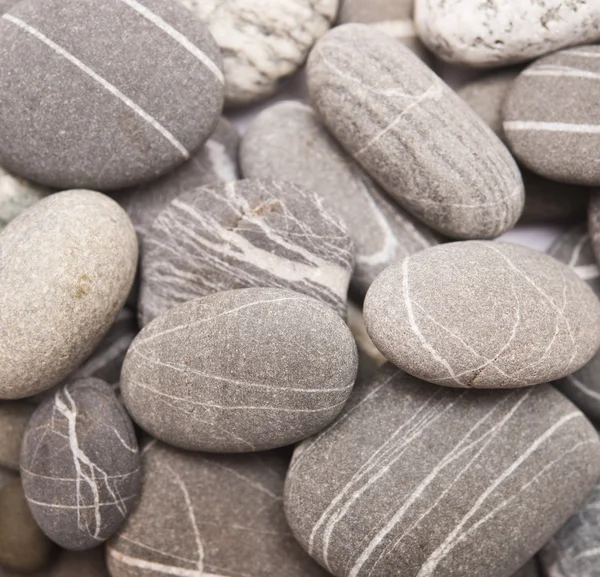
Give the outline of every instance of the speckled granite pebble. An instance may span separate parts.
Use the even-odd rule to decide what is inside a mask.
[[[428,381],[452,387],[499,388],[523,387],[560,378],[580,368],[591,359],[600,345],[600,302],[591,289],[567,266],[548,256],[526,247],[489,241],[468,241],[441,245],[425,250],[389,267],[372,284],[364,302],[364,313],[367,330],[374,343],[387,358],[409,373]]]
[[[320,40],[311,53],[308,64],[308,81],[311,98],[327,126],[352,157],[397,200],[408,210],[437,231],[454,238],[494,238],[512,227],[521,214],[524,199],[523,184],[516,164],[506,148],[481,119],[437,76],[404,46],[364,25],[348,24],[333,29]]]
[[[9,173],[0,167],[0,230],[2,230],[7,224],[24,210],[37,202],[50,191],[33,183],[30,183]],[[0,4],[0,14],[2,13]]]
[[[224,93],[224,81],[219,50],[205,26],[174,1],[163,0],[24,0],[11,8],[0,20],[0,93],[4,96],[0,112],[0,164],[16,174],[56,188],[84,188],[110,190],[138,184],[155,178],[187,160],[212,132],[222,109]]]
[[[47,536],[66,549],[83,550],[95,547],[113,535],[134,507],[140,488],[140,460],[136,436],[130,419],[108,384],[98,379],[90,378],[76,381],[61,388],[37,408],[28,425],[23,442],[21,456],[21,473],[26,498],[35,520]]]
[[[35,405],[29,403],[18,401],[0,402],[0,466],[9,468],[18,472],[19,466],[21,442],[28,422],[31,415],[35,409]]]
[[[287,477],[284,500],[286,516],[294,535],[311,555],[337,577],[463,577],[467,576],[488,577],[508,576],[526,562],[578,508],[600,474],[600,442],[591,424],[566,398],[548,385],[510,391],[463,391],[427,384],[386,364],[370,382],[356,390],[342,414],[327,430],[297,446]]]
[[[388,198],[370,178],[346,154],[325,130],[312,108],[297,102],[290,101],[277,104],[265,110],[253,120],[242,140],[239,157],[245,177],[294,182],[324,198],[346,223],[356,249],[356,266],[351,283],[363,295],[378,273],[393,262],[438,242],[437,236]]]

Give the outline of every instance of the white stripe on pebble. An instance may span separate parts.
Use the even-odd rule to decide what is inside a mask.
[[[568,132],[594,134],[600,134],[600,125],[586,124],[579,124],[555,122],[529,121],[504,121],[503,126],[505,131],[509,131],[513,130],[518,131],[536,130],[540,131],[563,132]]]

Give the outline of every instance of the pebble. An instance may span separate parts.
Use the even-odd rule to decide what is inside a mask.
[[[403,45],[361,24],[347,24],[334,29],[322,38],[311,53],[308,64],[308,84],[312,100],[330,131],[355,160],[393,197],[417,217],[434,229],[452,238],[494,238],[512,227],[521,215],[524,200],[523,185],[517,165],[506,148],[478,116],[437,76]]]
[[[217,183],[185,192],[170,203],[156,219],[146,237],[142,259],[140,296],[138,308],[141,327],[180,303],[216,292],[239,288],[266,287],[288,288],[316,298],[333,307],[341,316],[345,316],[348,287],[354,264],[354,248],[344,223],[324,205],[322,198],[291,183],[259,180],[245,180],[223,184]]]
[[[33,183],[28,182],[12,175],[0,167],[0,230],[2,230],[6,225],[23,211],[37,202],[47,195],[48,190]],[[0,5],[0,14],[2,13],[1,4]]]
[[[235,452],[258,451],[292,444],[321,430],[340,412],[352,389],[356,375],[358,359],[355,343],[347,326],[328,306],[316,300],[288,290],[265,288],[252,288],[218,293],[182,304],[157,319],[141,331],[129,350],[122,370],[121,389],[126,407],[138,425],[153,436],[169,444],[186,449],[216,452]]]
[[[382,577],[392,575],[411,577],[446,577],[450,575],[489,577],[512,574],[529,559],[582,503],[600,473],[600,443],[594,429],[581,412],[549,385],[509,391],[464,391],[430,385],[386,364],[373,380],[358,388],[341,415],[328,429],[297,447],[286,480],[284,507],[292,532],[313,558],[338,577]]]
[[[21,442],[29,419],[35,409],[35,405],[20,401],[0,402],[0,467],[6,467],[13,470],[18,471],[19,467]]]
[[[36,522],[48,537],[65,549],[83,550],[95,547],[112,536],[135,506],[140,487],[140,459],[136,437],[131,421],[109,385],[97,378],[79,380],[64,386],[38,407],[29,422],[23,441],[21,456],[21,472],[26,498]]]
[[[467,241],[440,245],[423,251],[389,267],[373,283],[365,299],[364,314],[368,333],[379,350],[400,368],[424,380],[451,387],[498,388],[522,387],[554,380],[574,372],[590,360],[600,345],[600,303],[592,291],[570,268],[551,257],[526,247],[489,241]]]
[[[0,14],[2,14],[6,12],[10,8],[18,2],[20,0],[0,0]]]
[[[103,0],[24,0],[13,7],[0,19],[0,91],[3,95],[3,105],[0,111],[0,165],[35,182],[58,188],[118,189],[154,179],[187,160],[213,131],[223,105],[224,81],[219,50],[205,26],[175,2],[168,0],[128,0],[107,2]]]
[[[510,0],[483,2],[479,0],[415,0],[415,24],[421,40],[439,57],[449,62],[475,67],[492,67],[527,61],[567,46],[600,40],[600,10],[596,2],[566,2],[562,0],[545,0],[541,2]]]
[[[294,182],[320,195],[342,218],[348,226],[356,251],[356,267],[351,281],[355,289],[363,295],[379,272],[393,262],[437,243],[439,238],[388,198],[370,178],[352,161],[327,132],[310,106],[288,100],[269,107],[254,119],[243,138],[240,150],[240,160],[244,177]]]
[[[134,278],[137,260],[137,241],[131,222],[123,210],[108,197],[92,191],[76,190],[50,195],[24,212],[0,232],[0,252],[3,266],[0,278],[0,325],[11,329],[0,333],[0,400],[26,397],[50,388],[65,378],[87,358],[109,329],[126,299]]]

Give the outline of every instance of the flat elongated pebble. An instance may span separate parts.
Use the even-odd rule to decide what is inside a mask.
[[[326,206],[321,197],[290,182],[245,180],[223,184],[217,183],[185,192],[170,203],[156,219],[146,237],[142,259],[140,296],[138,307],[140,321],[142,326],[180,303],[215,292],[239,288],[258,287],[288,288],[311,296],[328,304],[342,316],[346,314],[347,291],[354,264],[354,248],[344,223]]]
[[[3,95],[3,105],[0,111],[0,164],[15,173],[34,181],[58,188],[118,189],[154,179],[187,160],[213,131],[223,105],[224,83],[219,50],[205,26],[176,2],[165,0],[49,0],[41,2],[26,0],[12,7],[0,20],[0,91]]]
[[[327,126],[339,142],[387,192],[417,217],[436,230],[453,238],[492,238],[511,228],[520,216],[524,202],[523,185],[518,168],[507,149],[480,118],[437,76],[404,46],[364,25],[349,24],[335,28],[321,39],[311,53],[308,64],[308,81],[311,98]]]
[[[12,175],[0,167],[0,231],[12,220],[24,210],[35,203],[48,194],[49,190]],[[2,13],[0,4],[0,14]]]
[[[98,379],[91,378],[79,380],[64,386],[38,407],[29,422],[23,442],[21,454],[21,474],[26,497],[35,520],[47,536],[64,548],[72,550],[83,550],[95,547],[113,535],[133,508],[139,494],[140,480],[140,460],[137,442],[131,420],[107,383]]]
[[[321,430],[340,412],[350,393],[356,376],[358,360],[355,343],[348,327],[330,308],[316,300],[288,290],[256,288],[218,293],[180,305],[154,321],[142,330],[128,351],[121,377],[121,389],[125,405],[135,421],[151,435],[179,448],[217,452],[239,452],[263,450],[291,444]]]
[[[370,382],[357,389],[343,412],[327,430],[297,446],[287,475],[284,502],[287,519],[296,538],[313,557],[337,577],[463,577],[467,576],[488,577],[508,576],[526,562],[578,508],[600,474],[600,441],[590,422],[566,398],[548,385],[510,391],[463,391],[427,384],[386,364]]]
[[[92,191],[76,190],[53,194],[28,209],[0,232],[0,326],[5,327],[0,333],[0,398],[22,398],[48,389],[65,378],[84,361],[106,334],[122,307],[133,282],[137,263],[137,240],[132,224],[124,211],[108,197]]]
[[[596,2],[566,2],[562,0],[546,0],[542,2],[511,0],[484,2],[477,0],[415,0],[415,24],[421,40],[438,56],[446,61],[480,67],[502,66],[513,63],[526,61],[571,45],[600,40],[600,9]]]
[[[393,262],[438,242],[437,236],[388,198],[370,178],[346,154],[325,130],[311,107],[292,101],[277,104],[265,110],[252,122],[242,140],[240,160],[245,177],[293,182],[321,195],[342,218],[347,225],[356,249],[356,266],[352,280],[353,285],[363,295],[378,273]]]
[[[35,409],[35,405],[29,403],[18,401],[0,403],[0,466],[9,468],[18,472],[19,468],[20,451],[22,439],[29,419]]]
[[[368,333],[379,350],[399,367],[424,380],[451,387],[497,388],[522,387],[554,380],[574,372],[590,360],[600,345],[600,301],[572,269],[552,258],[526,247],[489,241],[466,241],[437,246],[423,251],[389,267],[374,281],[365,299],[364,314]]]

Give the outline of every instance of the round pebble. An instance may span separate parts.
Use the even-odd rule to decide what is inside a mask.
[[[186,449],[216,452],[239,452],[264,450],[294,443],[323,429],[340,412],[352,389],[356,375],[358,361],[355,343],[347,326],[331,308],[316,300],[288,290],[257,288],[218,293],[182,304],[155,320],[141,331],[129,350],[122,371],[121,388],[125,405],[135,421],[153,436],[172,445]]]
[[[29,419],[36,408],[34,404],[17,401],[0,403],[0,466],[19,471],[20,452],[22,439]]]
[[[494,238],[512,227],[521,215],[524,200],[523,185],[516,163],[501,142],[477,115],[437,76],[404,46],[364,25],[348,24],[336,28],[323,37],[312,52],[308,64],[308,82],[312,100],[328,128],[349,153],[393,197],[413,214],[434,229],[452,238]]]
[[[365,299],[364,314],[368,333],[379,350],[400,368],[424,380],[451,387],[482,388],[513,388],[548,382],[572,373],[589,361],[600,345],[600,302],[589,287],[568,267],[548,256],[521,246],[488,241],[467,241],[440,245],[423,251],[389,267],[373,283]]]
[[[6,225],[23,211],[43,198],[49,191],[44,188],[12,175],[0,167],[0,230],[2,230]],[[0,7],[0,13],[2,13],[1,6]]]
[[[3,105],[0,111],[0,164],[15,173],[34,181],[58,188],[118,189],[153,179],[187,160],[212,132],[222,109],[224,86],[219,50],[205,26],[174,0],[24,0],[11,8],[0,20],[0,91],[3,95]]]

